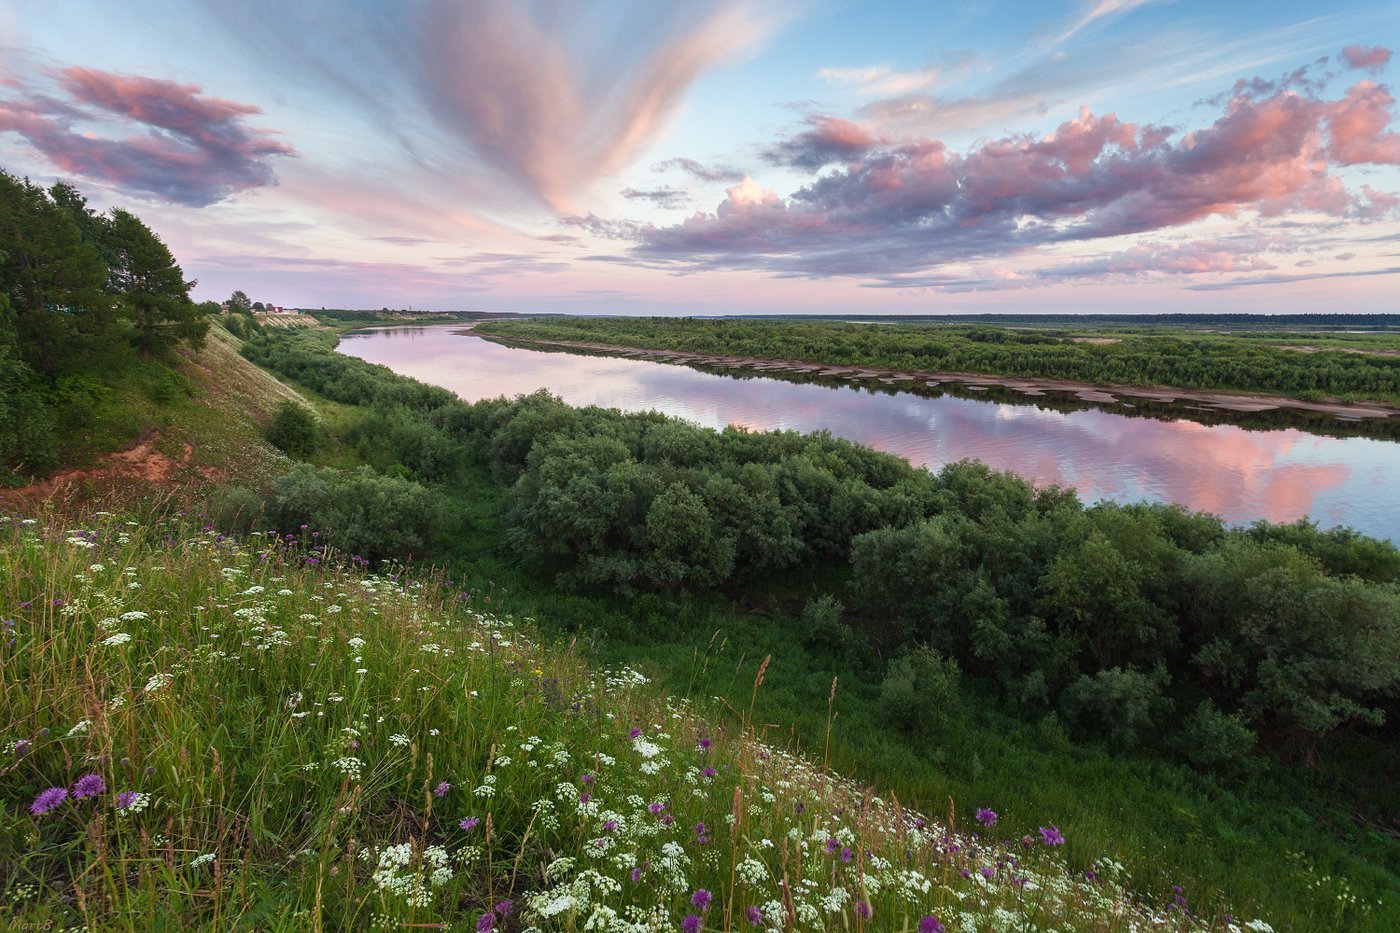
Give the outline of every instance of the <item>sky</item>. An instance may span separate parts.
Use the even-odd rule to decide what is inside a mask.
[[[1400,72],[1400,17],[1392,2],[1134,0],[847,2],[843,0],[336,0],[122,0],[9,0],[0,7],[0,168],[43,184],[69,180],[98,208],[125,206],[165,238],[202,299],[224,299],[235,289],[283,306],[624,314],[891,313],[1400,312],[1400,138],[1391,83]]]

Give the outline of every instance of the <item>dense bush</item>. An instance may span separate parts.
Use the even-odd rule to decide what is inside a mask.
[[[217,529],[232,534],[243,535],[261,527],[263,502],[255,493],[245,487],[235,486],[225,486],[218,489],[211,495],[208,507],[208,519]]]
[[[308,464],[299,464],[277,480],[265,516],[275,529],[304,537],[302,530],[339,550],[368,559],[405,558],[423,554],[445,525],[445,509],[440,495],[412,481],[379,474],[367,466],[347,473],[326,467],[318,471]]]
[[[934,734],[949,720],[955,717],[960,709],[960,671],[955,661],[926,646],[915,646],[893,660],[881,684],[880,695],[881,709],[887,721],[906,732]]]
[[[320,429],[315,413],[305,406],[291,400],[284,400],[277,407],[265,431],[265,436],[269,443],[296,459],[309,459],[318,448]]]

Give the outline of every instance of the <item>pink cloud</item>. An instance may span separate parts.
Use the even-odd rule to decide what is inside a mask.
[[[1400,164],[1400,134],[1386,131],[1390,120],[1389,111],[1395,100],[1385,86],[1369,81],[1361,81],[1350,88],[1343,100],[1326,105],[1326,118],[1331,138],[1329,153],[1331,159],[1341,165],[1370,164]]]
[[[69,97],[65,102],[43,94],[20,95],[0,101],[0,132],[16,132],[59,170],[105,182],[120,188],[191,206],[204,206],[245,190],[277,184],[269,159],[296,154],[269,131],[247,127],[245,118],[262,112],[253,105],[204,96],[199,86],[137,76],[125,76],[89,68],[73,67],[56,72],[57,87]],[[105,124],[114,118],[120,127],[145,129],[145,134],[113,138],[77,128],[84,124]]]
[[[640,60],[634,60],[635,44],[610,50],[605,68],[592,69],[570,35],[570,17],[539,17],[525,4],[476,0],[432,6],[426,13],[415,61],[415,80],[427,94],[434,117],[491,164],[547,204],[561,210],[586,184],[627,164],[666,123],[687,87],[708,68],[749,48],[765,35],[769,26],[737,4],[706,2],[663,18],[664,34]]]
[[[828,164],[861,158],[881,141],[871,131],[851,121],[825,114],[814,114],[805,119],[809,129],[770,148],[765,154],[769,161],[814,171]]]
[[[1367,47],[1359,46],[1348,46],[1342,50],[1341,54],[1348,66],[1354,69],[1370,71],[1376,73],[1386,66],[1392,56],[1391,50],[1382,46]]]
[[[889,139],[849,121],[824,116],[808,119],[808,128],[777,146],[784,164],[816,170],[839,157],[845,164],[783,198],[769,198],[756,205],[731,193],[714,213],[698,213],[671,227],[638,227],[633,262],[691,269],[719,267],[762,270],[787,275],[864,275],[893,281],[946,264],[1014,255],[1036,246],[1166,230],[1209,218],[1252,212],[1265,218],[1310,211],[1343,218],[1386,209],[1388,194],[1367,190],[1364,197],[1349,191],[1332,166],[1400,163],[1400,137],[1389,131],[1391,98],[1384,86],[1362,80],[1334,101],[1288,87],[1261,97],[1247,90],[1231,95],[1217,120],[1185,133],[1084,111],[1045,136],[1013,135],[989,141],[962,155],[928,138]],[[1177,250],[1127,258],[1126,273],[1138,259],[1159,271],[1259,271],[1270,267],[1260,259]]]

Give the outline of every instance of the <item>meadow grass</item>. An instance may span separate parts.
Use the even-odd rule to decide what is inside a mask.
[[[1052,813],[1032,835],[1002,839],[994,814],[953,812],[936,821],[767,742],[749,711],[764,688],[762,673],[748,685],[749,706],[723,718],[705,704],[669,698],[635,671],[592,672],[573,649],[538,643],[531,623],[485,614],[464,583],[439,574],[371,573],[296,537],[257,535],[241,541],[171,523],[136,525],[111,515],[61,526],[9,519],[0,524],[0,599],[5,621],[0,680],[0,922],[16,928],[46,924],[120,930],[213,929],[350,929],[607,930],[1266,929],[1137,900],[1121,866],[1104,858],[1087,873],[1068,869]]]

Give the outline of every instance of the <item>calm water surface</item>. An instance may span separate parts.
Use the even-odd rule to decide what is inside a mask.
[[[1362,438],[1334,438],[1295,430],[1246,430],[1237,426],[1135,417],[1096,409],[1064,412],[1027,403],[875,391],[849,386],[832,387],[765,377],[737,379],[672,364],[505,347],[462,332],[459,327],[388,328],[344,337],[341,351],[451,390],[470,401],[547,389],[570,404],[659,411],[710,427],[739,425],[755,430],[788,429],[806,432],[821,429],[931,468],[969,457],[1037,482],[1073,486],[1086,501],[1165,501],[1219,514],[1234,524],[1263,519],[1285,523],[1307,516],[1324,526],[1347,525],[1369,534],[1400,541],[1400,443]]]

